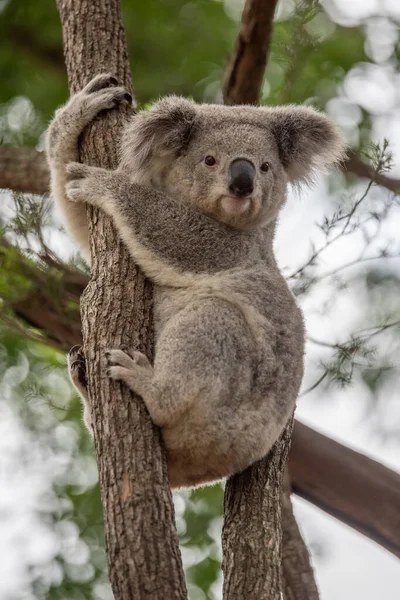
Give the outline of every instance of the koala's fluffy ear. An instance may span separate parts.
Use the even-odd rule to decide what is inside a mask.
[[[196,111],[195,104],[184,98],[176,96],[168,96],[155,103],[149,110],[140,112],[133,117],[129,125],[125,128],[121,145],[121,166],[137,171],[158,168],[162,162],[172,155],[177,155],[187,146],[194,131],[196,118]]]
[[[294,106],[290,105],[268,109],[261,109],[268,111],[268,126],[270,127],[277,143],[280,159],[286,171],[289,181],[298,184],[312,181],[315,171],[339,162],[345,158],[345,151],[346,145],[342,137],[331,120],[326,116],[309,107]]]

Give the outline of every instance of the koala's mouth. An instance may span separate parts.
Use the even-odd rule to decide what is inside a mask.
[[[225,213],[229,215],[235,216],[240,215],[247,213],[250,208],[252,200],[250,197],[241,197],[230,195],[226,195],[221,198],[221,206]]]

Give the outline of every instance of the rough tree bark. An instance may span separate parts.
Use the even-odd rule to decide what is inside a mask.
[[[158,432],[153,426],[142,402],[119,384],[113,383],[105,376],[104,352],[107,347],[116,347],[123,343],[138,348],[152,358],[152,287],[137,269],[116,234],[108,218],[94,210],[88,212],[92,258],[92,278],[83,295],[81,305],[84,345],[87,362],[89,391],[94,421],[94,433],[104,515],[109,576],[116,600],[151,599],[183,600],[187,597],[174,519],[174,510],[168,480],[165,456]],[[71,93],[78,91],[95,75],[101,72],[112,72],[129,90],[131,82],[119,0],[57,0],[63,28],[64,48]],[[89,128],[81,143],[80,151],[82,162],[110,168],[116,167],[116,141],[124,119],[121,111],[113,111]]]
[[[318,600],[319,596],[310,560],[310,554],[302,538],[300,531],[293,513],[293,509],[291,501],[291,487],[289,473],[287,469],[284,478],[282,493],[282,575],[283,595],[285,600]]]
[[[285,430],[266,458],[256,463],[244,471],[228,479],[225,490],[224,521],[222,538],[224,583],[224,599],[229,600],[280,600],[282,588],[281,577],[282,536],[281,525],[281,488],[288,455],[293,424],[293,417]]]

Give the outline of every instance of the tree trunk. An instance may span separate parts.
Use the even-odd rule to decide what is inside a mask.
[[[152,358],[152,288],[135,266],[108,219],[96,210],[88,212],[92,258],[92,278],[82,297],[81,307],[84,345],[87,363],[89,389],[94,425],[94,434],[104,515],[109,576],[116,600],[181,600],[187,597],[175,525],[172,497],[168,482],[166,461],[158,430],[153,426],[141,400],[130,393],[127,388],[106,378],[105,349],[125,344],[143,351]],[[132,88],[120,9],[119,0],[58,0],[63,29],[65,55],[71,93],[77,92],[95,75],[102,72],[111,72],[127,87]],[[82,162],[113,169],[117,164],[116,145],[124,119],[123,110],[111,112],[91,126],[83,137],[80,149]]]
[[[280,600],[282,588],[281,581],[282,536],[281,525],[281,487],[288,456],[293,425],[293,416],[280,438],[273,447],[267,457],[259,461],[243,472],[231,477],[226,483],[224,510],[225,514],[222,538],[224,582],[224,600]]]
[[[283,594],[284,600],[319,600],[319,595],[314,576],[313,569],[310,562],[310,555],[302,537],[294,515],[291,499],[291,486],[288,472],[286,469],[282,493],[282,572]]]

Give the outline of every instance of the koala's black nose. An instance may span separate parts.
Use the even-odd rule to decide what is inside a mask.
[[[255,168],[251,162],[245,159],[236,159],[231,163],[230,172],[229,191],[237,197],[245,197],[250,195],[253,191],[254,187],[253,182],[254,182]]]

